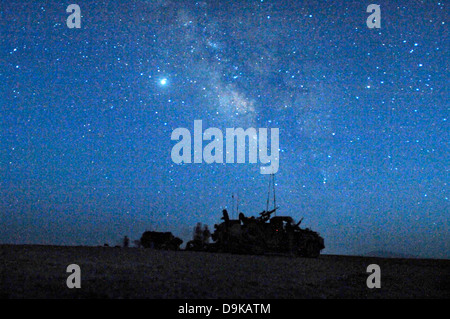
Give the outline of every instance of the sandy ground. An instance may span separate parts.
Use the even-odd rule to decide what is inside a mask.
[[[0,245],[0,298],[228,298],[276,299],[297,298],[450,298],[450,260],[389,259],[379,258],[324,255],[316,259],[281,256],[254,256],[178,251],[160,251],[132,248],[84,247],[27,246]],[[368,289],[366,285],[367,274],[366,269],[369,264],[378,264],[381,268],[381,289]],[[68,264],[78,264],[81,269],[81,289],[69,289],[66,285],[66,279],[70,274],[65,272]]]

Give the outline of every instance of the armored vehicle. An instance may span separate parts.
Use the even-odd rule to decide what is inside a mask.
[[[180,238],[176,237],[170,232],[145,231],[141,237],[140,241],[141,245],[145,248],[150,248],[168,250],[180,250],[179,246],[184,242]]]
[[[235,220],[230,219],[227,211],[223,209],[223,222],[214,226],[215,230],[212,236],[214,242],[209,249],[214,251],[247,254],[284,253],[307,257],[318,257],[321,250],[325,248],[324,244],[324,240],[318,233],[306,228],[304,229],[300,228],[301,219],[297,224],[290,216],[270,216],[279,208],[275,208],[270,211],[263,211],[259,217],[247,217],[242,213],[239,214],[239,219]]]

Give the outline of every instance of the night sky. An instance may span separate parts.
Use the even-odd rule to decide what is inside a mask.
[[[381,29],[369,29],[366,24],[368,1],[83,1],[68,1],[1,1],[0,10],[0,243],[28,243],[76,245],[117,245],[125,235],[137,240],[145,230],[171,231],[187,242],[197,221],[212,226],[219,223],[223,207],[233,212],[233,194],[239,198],[239,210],[253,216],[265,209],[270,175],[260,174],[260,164],[174,164],[171,158],[171,132],[181,126],[193,132],[194,120],[203,120],[203,128],[279,128],[280,167],[275,177],[278,215],[290,215],[296,220],[304,217],[302,225],[317,231],[325,238],[326,254],[358,254],[381,250],[422,257],[450,258],[449,169],[449,91],[449,68],[448,4],[441,1],[374,2],[381,6]],[[66,27],[68,4],[81,6],[81,29]]]

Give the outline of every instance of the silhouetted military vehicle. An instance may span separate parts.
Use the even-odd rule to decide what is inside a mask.
[[[170,232],[165,232],[145,231],[141,237],[140,241],[141,245],[145,248],[163,249],[170,250],[179,250],[179,246],[184,242],[180,238],[176,237]]]
[[[325,248],[324,243],[324,239],[317,233],[307,228],[305,229],[300,228],[301,219],[297,224],[290,216],[270,216],[279,208],[275,208],[270,211],[263,211],[259,217],[247,217],[242,213],[239,214],[239,220],[230,220],[226,210],[223,210],[223,222],[214,226],[215,230],[212,236],[214,243],[208,249],[213,251],[247,254],[282,253],[287,253],[307,257],[318,257],[321,250]]]

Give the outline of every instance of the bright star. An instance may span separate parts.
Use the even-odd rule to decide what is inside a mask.
[[[167,84],[168,80],[165,78],[164,78],[160,80],[160,84],[164,86],[165,85]]]

